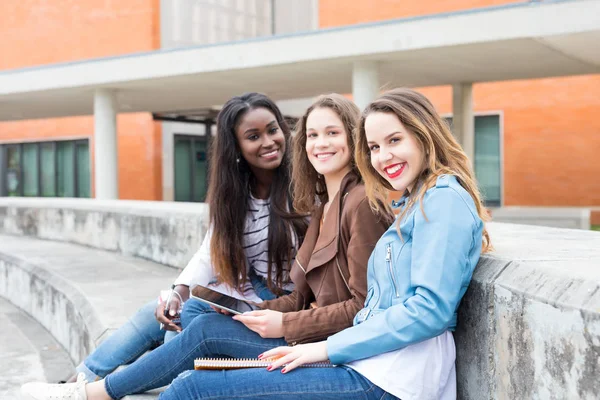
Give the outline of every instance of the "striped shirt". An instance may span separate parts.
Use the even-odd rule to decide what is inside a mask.
[[[250,196],[244,229],[243,245],[247,260],[246,267],[248,272],[251,267],[261,277],[268,278],[268,229],[270,217],[270,200],[256,199]],[[210,251],[210,244],[213,230],[209,228],[200,247],[176,280],[175,285],[186,285],[191,288],[196,285],[209,286],[218,291],[240,299],[261,302],[260,298],[255,294],[249,281],[245,284],[243,292],[239,292],[225,284],[216,284],[217,279],[212,266]],[[289,272],[285,272],[284,277],[284,289],[291,291],[295,287],[289,279]],[[298,243],[297,237],[293,233],[292,240],[292,258],[296,255]],[[273,271],[272,276],[276,277],[276,271]]]
[[[247,269],[252,268],[257,275],[268,278],[268,239],[270,216],[270,200],[257,199],[251,196],[248,203],[249,207],[246,219],[243,243],[247,261]],[[287,290],[293,290],[293,285],[289,280],[289,272],[284,274],[284,282],[287,282],[284,287]],[[273,266],[272,278],[276,277],[276,267]],[[294,246],[292,256],[295,257],[296,246]]]

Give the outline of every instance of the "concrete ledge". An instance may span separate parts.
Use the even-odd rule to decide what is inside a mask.
[[[0,234],[20,235],[61,242],[69,242],[147,259],[161,264],[179,268],[183,268],[198,248],[206,232],[208,220],[208,206],[203,203],[185,203],[165,202],[80,199],[0,198]]]
[[[525,399],[535,398],[596,399],[600,393],[600,313],[600,234],[596,232],[490,223],[490,233],[496,250],[493,254],[482,257],[459,312],[459,326],[456,333],[459,398],[465,399],[502,398]]]
[[[592,213],[590,208],[564,207],[504,207],[491,210],[492,217],[495,222],[514,223],[519,224],[545,226],[551,227],[589,230],[591,225],[591,217]]]
[[[175,270],[146,261],[65,243],[56,243],[29,238],[4,236],[0,235],[0,297],[4,297],[39,321],[67,351],[74,364],[78,364],[106,335],[123,324],[138,308],[157,296],[159,291],[168,287],[177,274]]]
[[[459,311],[459,325],[456,334],[459,399],[533,398],[568,398],[597,399],[600,394],[600,303],[600,233],[590,231],[495,223],[488,224],[495,252],[482,257]],[[116,327],[175,276],[157,275],[151,291],[135,290],[139,297],[131,300],[132,307],[125,309],[114,301],[114,282],[97,281],[94,271],[103,269],[117,259],[137,266],[130,269],[130,280],[123,280],[118,293],[131,293],[131,288],[141,288],[135,278],[155,276],[150,271],[170,271],[155,264],[122,256],[115,252],[156,260],[175,266],[183,266],[194,252],[205,229],[206,208],[202,206],[173,203],[124,202],[106,202],[71,200],[50,201],[39,199],[0,199],[0,232],[23,236],[0,236],[0,296],[17,299],[21,307],[40,320],[69,351],[73,360],[79,360],[96,344],[108,327]],[[64,243],[36,240],[31,237],[78,243],[114,251],[106,252]],[[70,259],[64,256],[78,248],[82,253]],[[78,280],[72,279],[75,271],[81,271]],[[102,320],[107,316],[115,318],[109,322]],[[155,394],[138,398],[155,398]],[[138,234],[142,239],[128,238]],[[102,263],[89,263],[90,258]]]

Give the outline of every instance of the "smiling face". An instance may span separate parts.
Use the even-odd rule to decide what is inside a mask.
[[[351,152],[348,145],[348,134],[341,119],[332,109],[325,107],[320,107],[313,110],[308,116],[306,120],[306,144],[305,148],[308,159],[318,173],[323,175],[326,179],[331,178],[342,177],[350,171]]]
[[[248,164],[254,174],[259,174],[265,171],[271,171],[279,167],[282,161],[285,150],[285,137],[281,128],[278,123],[274,114],[265,108],[250,109],[246,114],[241,117],[236,130],[236,137],[241,153],[241,155]]]
[[[411,191],[417,179],[423,170],[425,161],[424,153],[420,144],[413,133],[407,130],[394,113],[373,112],[367,116],[364,125],[367,142],[370,150],[371,164],[378,173],[387,180],[394,189],[402,192],[407,189]]]

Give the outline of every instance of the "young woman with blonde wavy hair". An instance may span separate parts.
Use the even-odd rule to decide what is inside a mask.
[[[364,178],[368,198],[373,209],[383,213],[387,207],[380,205],[392,190],[404,194],[401,200],[391,205],[400,211],[397,218],[379,240],[368,261],[368,290],[364,307],[356,314],[352,326],[319,342],[275,348],[262,354],[261,358],[280,357],[267,369],[245,369],[226,371],[198,371],[195,379],[202,381],[202,386],[192,386],[188,378],[177,378],[161,399],[215,399],[243,397],[247,399],[368,399],[456,399],[455,347],[452,333],[457,323],[457,310],[482,252],[490,250],[490,241],[484,223],[487,218],[469,161],[444,122],[427,99],[418,92],[407,89],[396,89],[383,94],[367,106],[356,133],[356,162]],[[328,360],[337,368],[296,368],[304,364]],[[280,368],[282,373],[273,373]]]

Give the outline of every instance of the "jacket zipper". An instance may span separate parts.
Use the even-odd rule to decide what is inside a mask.
[[[349,293],[352,295],[352,292],[348,283],[345,278],[338,260],[337,253],[335,257],[335,258],[338,270],[347,288]]]
[[[397,286],[396,280],[392,266],[391,257],[392,253],[391,248],[391,244],[387,244],[386,257],[386,261],[388,264],[389,271],[392,279],[392,283],[396,297],[400,297],[400,295],[398,291]]]
[[[296,262],[305,274],[306,274],[306,270],[304,268],[298,260],[296,257]]]

